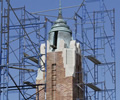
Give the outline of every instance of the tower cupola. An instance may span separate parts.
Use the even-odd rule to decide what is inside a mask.
[[[49,41],[51,48],[52,46],[51,50],[59,49],[60,40],[64,40],[65,42],[66,48],[69,48],[70,45],[70,41],[72,40],[72,32],[64,19],[63,20],[62,13],[61,2],[60,0],[59,8],[59,12],[57,20],[54,22],[54,24],[51,29],[49,33]]]

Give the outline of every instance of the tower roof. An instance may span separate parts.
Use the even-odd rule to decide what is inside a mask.
[[[59,10],[58,17],[51,29],[49,33],[57,31],[62,31],[72,33],[72,32],[64,19],[63,20],[62,14],[61,1],[61,0],[59,2]]]

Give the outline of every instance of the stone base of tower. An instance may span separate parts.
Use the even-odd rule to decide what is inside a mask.
[[[82,84],[83,83],[82,78],[82,73],[81,60],[81,56],[78,48],[77,47],[77,46],[72,47],[74,48],[68,49],[63,48],[65,49],[58,51],[60,50],[53,52],[48,52],[47,55],[47,74],[46,93],[46,97],[45,97],[44,93],[45,94],[44,90],[41,91],[38,90],[42,89],[42,87],[40,85],[37,91],[38,92],[39,91],[39,94],[38,96],[37,94],[37,98],[39,97],[39,99],[40,100],[45,100],[45,98],[48,100],[83,100],[84,93],[82,89],[83,87],[79,84]],[[38,79],[35,81],[39,84],[44,83],[44,76],[43,74],[43,79]]]

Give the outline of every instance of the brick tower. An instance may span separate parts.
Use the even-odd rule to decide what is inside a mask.
[[[43,86],[39,86],[37,89],[37,93],[36,100],[83,100],[84,95],[83,86],[82,87],[83,81],[82,75],[81,56],[80,45],[78,42],[77,44],[75,40],[72,40],[72,32],[69,27],[63,19],[62,17],[61,4],[60,2],[60,5],[58,18],[55,22],[55,23],[52,27],[49,33],[49,39],[47,42],[47,65],[46,84],[46,92],[44,91]],[[41,84],[45,82],[45,74],[39,68],[38,70],[38,75],[36,79],[36,84]],[[41,48],[41,53],[44,54],[45,52],[45,44],[42,44],[40,50]],[[42,56],[43,61],[45,60],[45,56]],[[41,61],[42,67],[43,65]]]

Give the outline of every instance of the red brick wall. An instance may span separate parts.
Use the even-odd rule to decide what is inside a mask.
[[[47,88],[46,86],[47,93],[46,91],[47,100],[76,100],[76,98],[84,98],[83,97],[83,92],[77,85],[77,83],[82,83],[82,73],[80,73],[81,71],[81,57],[78,55],[75,56],[77,57],[76,64],[76,70],[75,77],[71,76],[69,77],[65,77],[65,70],[63,62],[62,52],[52,52],[47,54]],[[38,100],[44,100],[44,91],[40,91],[42,92],[39,92],[39,97],[40,99]],[[43,81],[38,81],[36,82],[40,84]],[[39,87],[40,90],[43,87]],[[83,99],[79,99],[81,100]]]

